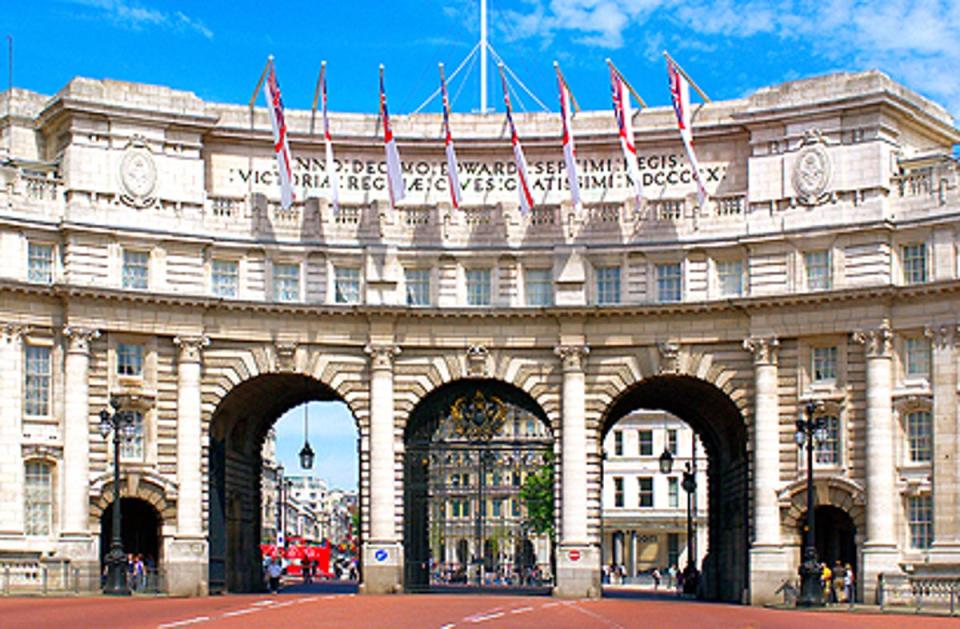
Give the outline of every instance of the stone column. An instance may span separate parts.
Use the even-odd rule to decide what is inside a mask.
[[[23,336],[29,332],[29,328],[18,324],[0,324],[0,362],[3,366],[3,376],[0,380],[0,395],[3,402],[0,406],[0,506],[0,540],[12,538],[22,538],[24,531],[23,493],[24,485],[24,466],[21,448],[22,433],[23,345]]]
[[[894,514],[901,512],[896,499],[893,419],[891,390],[892,384],[892,331],[885,320],[878,328],[853,333],[853,340],[864,345],[866,362],[866,532],[863,553],[862,581],[865,602],[875,602],[878,575],[882,573],[899,571],[895,527],[897,519]]]
[[[64,491],[62,537],[85,537],[89,535],[89,490],[90,486],[89,469],[90,414],[88,376],[90,342],[99,337],[99,331],[69,326],[62,331],[67,342],[65,364],[65,386],[63,467]]]
[[[399,592],[402,588],[403,551],[396,530],[396,500],[395,485],[396,459],[394,427],[394,389],[393,360],[400,352],[400,348],[391,344],[370,344],[364,349],[370,355],[370,421],[369,434],[370,462],[369,473],[370,537],[364,540],[363,558],[364,562],[362,592],[370,594]]]
[[[743,347],[753,354],[755,396],[753,430],[753,477],[754,525],[755,533],[750,553],[751,600],[753,604],[765,604],[774,601],[777,596],[775,592],[784,578],[792,576],[784,573],[785,560],[780,531],[780,516],[778,494],[780,483],[780,440],[779,431],[780,415],[778,391],[778,360],[779,340],[772,337],[751,337],[743,341]]]
[[[637,552],[638,548],[637,539],[637,531],[630,531],[630,553],[629,576],[633,577],[637,577]]]
[[[956,344],[958,340],[958,325],[954,324],[931,326],[925,332],[932,342],[933,442],[933,499],[934,529],[931,560],[937,563],[960,564],[960,449],[958,429],[957,394],[958,381]]]
[[[587,435],[585,413],[585,384],[584,363],[589,350],[585,345],[560,345],[554,351],[562,360],[563,378],[562,399],[561,466],[561,501],[560,540],[557,562],[557,580],[556,593],[560,596],[581,598],[600,596],[600,549],[589,538],[588,528],[587,457]]]

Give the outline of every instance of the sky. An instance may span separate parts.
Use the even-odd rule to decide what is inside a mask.
[[[378,107],[377,66],[384,62],[391,114],[413,112],[438,84],[437,62],[445,62],[448,74],[465,58],[479,38],[479,0],[306,1],[292,2],[123,0],[0,0],[0,33],[14,37],[14,85],[52,95],[76,75],[160,84],[190,91],[209,101],[247,103],[268,54],[274,54],[286,107],[310,109],[321,60],[327,60],[329,101],[332,110],[373,113]],[[558,108],[551,61],[558,60],[575,95],[585,109],[609,108],[609,86],[603,59],[610,57],[650,105],[667,105],[668,95],[662,50],[668,50],[713,100],[740,97],[766,85],[831,72],[876,68],[948,107],[956,118],[960,100],[960,1],[825,0],[768,2],[720,0],[489,0],[491,45],[513,71],[553,112]],[[470,111],[479,108],[479,72],[476,68],[450,81],[455,111]],[[501,93],[491,64],[488,104],[502,110]],[[539,110],[534,100],[522,92],[514,104],[518,109]],[[436,99],[423,110],[440,111]]]
[[[279,419],[274,427],[277,438],[277,458],[284,465],[285,475],[310,475],[327,480],[329,488],[356,489],[358,476],[357,453],[358,434],[355,421],[347,406],[341,402],[312,402],[290,410]],[[298,454],[304,443],[304,409],[309,405],[308,432],[310,445],[317,456],[312,470],[303,470],[300,466]]]

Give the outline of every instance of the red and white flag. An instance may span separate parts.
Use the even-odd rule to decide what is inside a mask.
[[[509,125],[516,169],[521,211],[528,214],[535,205],[529,184],[529,179],[527,166],[523,151],[512,116],[512,110],[507,82],[501,65],[500,71],[507,121]]]
[[[672,59],[668,58],[667,61],[670,92],[678,127],[697,188],[697,193],[701,211],[706,209],[707,194],[694,148],[690,118],[689,83]]]
[[[387,170],[387,181],[391,204],[393,206],[405,197],[405,189],[400,156],[392,130],[388,113],[383,74],[383,66],[380,65],[380,106],[383,125]]]
[[[563,151],[569,187],[572,201],[575,207],[579,207],[581,203],[576,161],[576,153],[572,129],[571,93],[557,64],[556,69],[559,91],[560,107],[562,123],[562,135]]]
[[[611,84],[613,107],[618,126],[618,133],[628,175],[633,184],[635,197],[638,204],[643,200],[643,190],[637,162],[637,154],[632,126],[632,109],[630,101],[630,95],[619,72],[615,69],[612,63],[608,62],[610,67]]]
[[[325,73],[325,61],[321,68],[322,112],[325,146],[325,167],[329,183],[331,198],[331,204],[335,211],[339,209],[339,188],[338,175],[333,155],[332,140],[329,123],[328,114],[327,87]]]
[[[264,95],[266,99],[273,132],[274,147],[279,173],[281,196],[281,205],[283,209],[289,209],[295,197],[293,189],[292,160],[288,142],[288,130],[286,125],[280,88],[276,76],[272,55],[268,61],[268,73],[264,88]]]
[[[451,132],[449,118],[450,109],[447,89],[442,64],[440,67],[444,130],[445,138],[445,149],[447,165],[447,178],[450,191],[452,206],[459,209],[462,200],[461,191],[458,174],[458,165]]]

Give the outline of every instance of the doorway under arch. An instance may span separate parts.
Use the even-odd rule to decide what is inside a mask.
[[[140,498],[124,497],[120,501],[121,513],[121,536],[124,553],[141,556],[146,566],[155,568],[160,565],[162,548],[161,539],[162,518],[152,504]],[[103,511],[100,518],[100,557],[101,571],[110,548],[113,534],[113,511],[115,503],[111,502]]]
[[[211,418],[208,460],[209,518],[209,590],[212,594],[228,592],[256,592],[264,589],[261,545],[262,539],[262,485],[263,471],[262,448],[268,432],[284,413],[305,403],[316,401],[334,401],[347,404],[331,387],[308,375],[290,373],[258,375],[237,385],[221,400]],[[363,491],[358,496],[360,513],[365,512]],[[360,442],[358,426],[357,443],[358,452]],[[325,454],[319,450],[317,458]]]
[[[831,505],[819,505],[814,508],[814,530],[815,544],[818,560],[832,567],[838,560],[842,565],[850,564],[854,570],[854,574],[858,574],[858,568],[857,529],[852,517],[841,508]],[[800,534],[802,539],[806,516],[805,512],[800,521]]]
[[[637,410],[660,410],[668,412],[687,423],[697,435],[707,453],[708,531],[708,547],[700,570],[702,596],[712,600],[741,603],[749,583],[749,459],[747,451],[747,427],[740,409],[726,393],[710,382],[692,376],[676,374],[664,374],[645,378],[629,387],[612,402],[603,416],[601,427],[602,440],[620,419]]]

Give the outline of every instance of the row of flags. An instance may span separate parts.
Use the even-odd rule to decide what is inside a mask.
[[[611,61],[607,60],[610,72],[613,111],[617,123],[619,139],[634,197],[638,205],[643,199],[643,187],[637,163],[637,152],[632,124],[633,112],[631,95],[642,108],[646,105]],[[267,63],[264,90],[273,131],[274,149],[278,165],[282,207],[287,210],[294,200],[292,162],[281,94],[272,56]],[[689,76],[667,55],[668,83],[677,126],[696,186],[699,205],[704,208],[708,198],[695,150],[690,119]],[[558,64],[554,63],[557,78],[562,126],[562,142],[565,168],[572,201],[575,207],[581,204],[572,122],[575,109],[580,110]],[[403,179],[401,159],[390,121],[384,81],[384,68],[380,65],[380,111],[387,169],[387,186],[392,207],[404,198],[406,192]],[[521,142],[514,122],[509,88],[502,63],[499,67],[506,115],[513,151],[521,210],[525,213],[530,212],[534,206],[528,170]],[[444,139],[448,182],[452,206],[459,209],[462,201],[458,164],[450,124],[450,105],[443,68],[440,63],[440,73]],[[330,180],[331,203],[335,209],[339,207],[339,182],[334,162],[327,103],[326,66],[323,62],[317,88],[321,95],[326,170]]]

